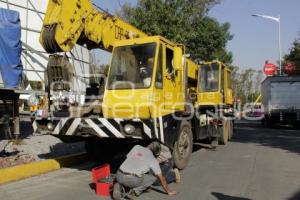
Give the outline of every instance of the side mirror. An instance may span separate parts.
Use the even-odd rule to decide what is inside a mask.
[[[173,68],[174,66],[175,71],[182,71],[183,69],[183,51],[181,47],[175,47],[174,50],[174,64]]]

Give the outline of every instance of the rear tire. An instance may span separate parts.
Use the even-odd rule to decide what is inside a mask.
[[[226,145],[228,143],[229,133],[230,123],[229,125],[229,120],[225,119],[224,118],[222,125],[222,127],[219,127],[220,134],[219,135],[219,143],[223,145]]]
[[[184,169],[187,165],[189,161],[190,157],[192,153],[193,147],[193,137],[192,133],[191,126],[188,122],[185,121],[181,123],[180,130],[178,137],[174,145],[173,154],[174,162],[175,166],[179,169]]]
[[[215,149],[217,148],[219,143],[218,138],[219,137],[213,137],[211,141],[211,146],[214,150]]]
[[[296,129],[300,129],[300,123],[299,125],[300,122],[295,122],[293,125],[294,128]]]
[[[234,125],[233,120],[229,120],[229,135],[228,140],[231,140],[233,136],[234,132]]]
[[[13,129],[13,124],[10,123],[9,118],[5,116],[0,119],[1,123],[0,128],[0,139],[13,139],[13,134],[12,134],[14,130]]]

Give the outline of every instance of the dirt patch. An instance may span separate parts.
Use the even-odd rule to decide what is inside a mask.
[[[42,135],[40,136],[31,136],[21,140],[0,140],[1,145],[0,154],[0,168],[2,168],[19,165],[41,160],[55,158],[76,153],[85,152],[85,146],[83,142],[73,143],[64,143],[57,138],[49,135]]]
[[[34,157],[30,155],[16,155],[14,156],[0,157],[0,168],[5,168],[14,166],[18,165],[25,164],[36,161]]]

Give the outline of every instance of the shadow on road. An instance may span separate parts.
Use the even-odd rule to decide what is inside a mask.
[[[251,200],[251,199],[239,197],[237,197],[226,195],[222,193],[214,192],[210,193],[217,198],[219,200]]]
[[[286,200],[299,200],[300,198],[300,190],[291,197]]]
[[[232,140],[233,142],[246,143],[256,143],[260,145],[283,149],[293,153],[297,153],[300,154],[300,129],[295,129],[280,127],[272,128],[267,128],[261,125],[260,122],[250,122],[244,121],[241,123],[237,123],[235,129],[235,134]]]

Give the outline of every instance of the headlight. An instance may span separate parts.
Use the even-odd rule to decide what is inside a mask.
[[[77,103],[76,100],[76,99],[75,95],[70,95],[69,98],[69,102],[72,106],[73,105]]]
[[[31,106],[36,106],[39,104],[39,100],[40,101],[38,96],[36,95],[31,95],[28,99],[28,105]]]
[[[53,131],[54,130],[54,126],[53,123],[49,122],[47,124],[47,128],[49,131]]]
[[[136,128],[132,125],[130,124],[126,124],[124,127],[125,134],[126,133],[131,135],[135,132]]]
[[[60,101],[66,103],[69,101],[69,93],[64,91],[65,92],[61,93],[60,97]]]

